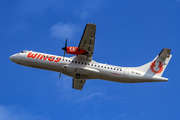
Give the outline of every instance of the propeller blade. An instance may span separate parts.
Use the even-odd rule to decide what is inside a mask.
[[[63,60],[64,59],[66,51],[67,51],[67,39],[66,37],[65,47],[61,48],[64,50]],[[60,71],[59,78],[60,80],[61,74],[61,73]]]
[[[66,51],[67,51],[67,39],[66,37],[65,47],[61,48],[64,50],[63,60],[64,59]]]
[[[63,58],[64,59],[66,51],[64,49],[64,53]]]
[[[61,72],[59,75],[59,80],[61,76]]]

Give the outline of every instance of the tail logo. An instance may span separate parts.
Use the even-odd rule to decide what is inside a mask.
[[[163,70],[163,64],[159,61],[153,61],[150,66],[151,71],[155,73],[161,73]]]

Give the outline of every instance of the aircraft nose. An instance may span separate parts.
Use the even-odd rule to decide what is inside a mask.
[[[15,56],[16,55],[11,55],[9,58],[10,60],[14,62]]]

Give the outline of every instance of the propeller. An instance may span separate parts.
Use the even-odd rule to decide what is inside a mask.
[[[65,47],[64,47],[61,49],[65,51],[64,52],[63,59],[64,59],[66,51],[67,51],[67,39],[66,37]],[[61,73],[60,71],[59,78],[60,80],[61,77]]]

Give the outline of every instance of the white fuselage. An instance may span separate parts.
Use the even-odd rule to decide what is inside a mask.
[[[146,73],[139,71],[137,71],[134,69],[123,67],[109,65],[96,62],[95,61],[83,58],[83,56],[78,56],[67,58],[69,57],[65,57],[53,55],[43,53],[28,51],[25,53],[20,53],[10,56],[10,60],[18,64],[31,67],[60,72],[71,77],[81,79],[101,79],[110,81],[128,83],[147,82],[154,82],[167,81],[167,79],[162,79],[162,77],[147,77],[149,76],[144,74]]]

